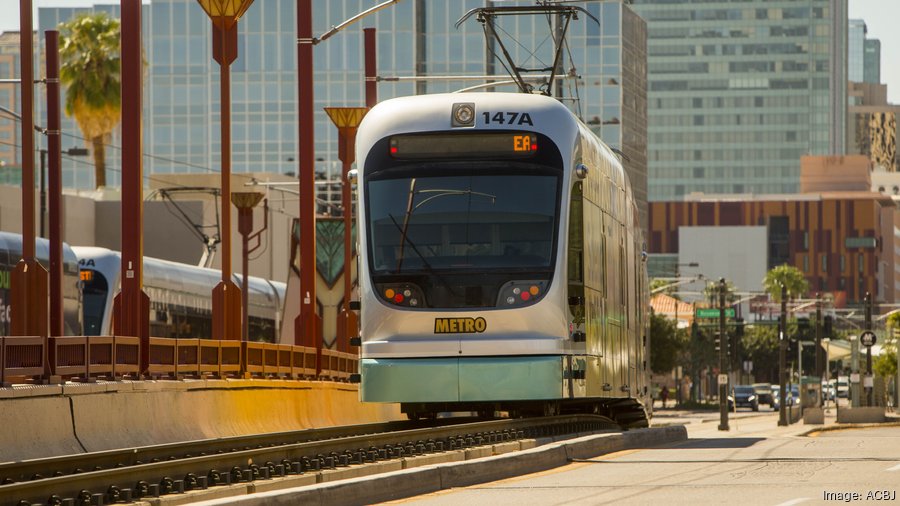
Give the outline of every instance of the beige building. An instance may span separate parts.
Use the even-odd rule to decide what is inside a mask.
[[[900,157],[897,153],[897,117],[900,112],[900,106],[887,103],[887,85],[866,83],[850,83],[849,90],[847,132],[846,144],[848,153],[861,154],[869,157],[874,166],[888,172],[900,172]]]
[[[0,184],[9,183],[14,173],[14,168],[20,167],[21,159],[16,147],[19,143],[20,127],[17,121],[4,112],[0,111]],[[19,32],[0,32],[0,79],[14,79],[18,78]],[[17,105],[19,92],[17,84],[0,82],[0,106],[11,111],[18,111]]]

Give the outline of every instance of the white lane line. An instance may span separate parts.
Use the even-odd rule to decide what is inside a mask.
[[[778,505],[775,506],[791,506],[805,502],[809,500],[810,500],[810,498],[802,497],[778,504]]]
[[[898,464],[890,468],[886,469],[886,471],[900,471],[900,464]]]

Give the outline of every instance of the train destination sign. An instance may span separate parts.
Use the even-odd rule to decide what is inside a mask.
[[[695,314],[696,318],[720,318],[720,309],[716,308],[697,308]],[[736,314],[734,308],[725,308],[725,314],[726,318],[734,318]]]
[[[400,135],[392,136],[390,140],[390,156],[399,159],[422,159],[470,157],[510,157],[521,158],[532,157],[538,152],[538,143],[536,134],[517,132],[497,133],[480,131],[476,134],[468,133]]]

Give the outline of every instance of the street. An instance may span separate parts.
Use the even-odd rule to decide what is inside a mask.
[[[900,425],[807,433],[812,427],[801,424],[777,428],[777,413],[745,415],[730,419],[730,432],[719,432],[716,421],[705,414],[680,420],[688,426],[689,441],[661,448],[630,450],[574,462],[561,468],[516,478],[412,498],[397,503],[435,506],[455,504],[477,505],[518,504],[562,505],[567,504],[720,504],[724,503],[777,505],[822,504],[831,502],[898,501],[897,492],[900,487]],[[825,426],[834,425],[831,417]]]

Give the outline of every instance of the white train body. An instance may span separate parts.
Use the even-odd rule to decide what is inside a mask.
[[[143,289],[150,299],[150,334],[155,337],[186,338],[212,338],[212,291],[221,278],[221,271],[144,256]],[[121,252],[99,247],[74,247],[82,274],[84,305],[84,335],[111,335],[114,296],[121,290]],[[286,284],[250,276],[247,281],[250,289],[248,304],[250,340],[277,343],[280,337],[280,326],[286,288]],[[236,275],[232,279],[241,287],[241,277]]]
[[[359,213],[359,277],[361,316],[361,399],[368,402],[399,402],[412,417],[457,410],[532,412],[585,411],[606,412],[631,425],[645,424],[648,418],[647,281],[642,255],[642,239],[629,183],[618,158],[559,101],[539,95],[495,93],[414,96],[385,101],[368,112],[357,134]]]

